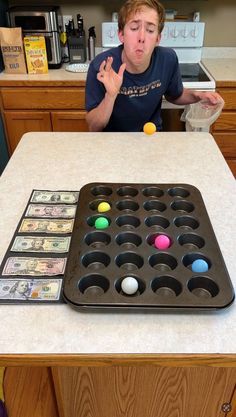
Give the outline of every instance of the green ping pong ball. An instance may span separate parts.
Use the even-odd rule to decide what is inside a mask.
[[[123,279],[121,283],[121,287],[124,293],[128,295],[132,295],[135,294],[138,289],[138,281],[133,277],[127,277]]]
[[[100,212],[100,213],[109,211],[111,208],[110,204],[106,202],[103,202],[99,203],[99,204],[97,208],[98,212]]]
[[[100,217],[96,219],[95,224],[95,228],[98,229],[105,229],[109,226],[109,222],[106,217]]]

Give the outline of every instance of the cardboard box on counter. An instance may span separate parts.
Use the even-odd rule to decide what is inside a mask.
[[[45,39],[43,36],[29,36],[24,38],[24,44],[27,66],[29,75],[30,74],[41,74],[48,73],[48,65],[46,48]]]

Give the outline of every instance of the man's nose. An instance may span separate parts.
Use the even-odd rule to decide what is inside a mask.
[[[139,30],[139,43],[144,43],[145,37],[145,29],[142,25]]]

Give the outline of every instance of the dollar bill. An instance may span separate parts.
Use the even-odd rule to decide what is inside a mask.
[[[77,202],[78,198],[79,192],[65,191],[45,191],[41,190],[43,191],[34,191],[31,198],[30,202],[45,203],[62,203],[73,204]]]
[[[25,257],[9,257],[6,262],[3,270],[2,275],[19,275],[23,276],[27,275],[36,276],[45,276],[60,275],[64,273],[66,264],[66,258],[47,258]]]
[[[44,252],[59,253],[68,252],[70,243],[70,237],[48,237],[36,236],[38,237],[32,236],[17,236],[14,241],[12,246],[10,250],[17,252]]]
[[[52,218],[56,217],[71,218],[75,217],[76,207],[76,205],[46,205],[34,204],[30,204],[27,209],[25,216],[28,217],[47,217]]]
[[[52,301],[59,300],[60,296],[62,283],[62,279],[24,279],[13,279],[15,280],[9,279],[0,279],[0,299],[13,300],[25,300],[48,301]]]
[[[59,234],[72,233],[74,223],[74,219],[58,219],[50,220],[42,219],[26,218],[28,219],[23,219],[21,223],[19,228],[19,232],[29,233],[33,232],[38,233],[55,233]]]

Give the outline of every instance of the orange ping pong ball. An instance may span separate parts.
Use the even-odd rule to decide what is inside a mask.
[[[144,133],[148,134],[146,135],[151,135],[155,133],[156,131],[156,126],[155,124],[151,122],[148,122],[144,124],[143,129]]]

